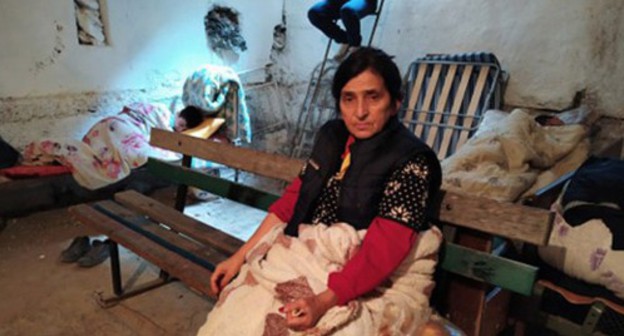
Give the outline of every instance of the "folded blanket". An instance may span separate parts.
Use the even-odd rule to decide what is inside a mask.
[[[441,232],[435,227],[420,234],[417,244],[389,280],[369,295],[350,302],[344,306],[333,307],[319,321],[315,327],[303,332],[295,332],[286,328],[284,316],[277,311],[285,302],[319,293],[327,289],[326,282],[329,273],[340,269],[356,252],[365,234],[365,230],[358,231],[344,223],[330,225],[301,225],[298,239],[283,235],[284,224],[274,228],[246,255],[246,261],[237,277],[223,291],[203,327],[199,330],[198,335],[399,335],[412,335],[427,322],[430,316],[429,295],[434,285],[432,277],[437,260],[437,254],[442,238]]]
[[[239,139],[245,142],[251,142],[252,135],[250,118],[247,109],[244,91],[238,75],[232,68],[222,66],[210,65],[205,65],[192,73],[186,80],[183,89],[182,101],[185,106],[195,106],[207,112],[207,116],[223,118],[226,120],[226,135],[230,140]]]
[[[492,124],[480,126],[480,131],[470,139],[453,155],[442,162],[443,176],[443,189],[469,195],[486,197],[500,201],[514,201],[536,181],[539,173],[548,169],[574,150],[587,135],[587,128],[581,125],[571,125],[544,127],[536,123],[531,115],[520,109],[516,109],[506,116],[496,119]]]

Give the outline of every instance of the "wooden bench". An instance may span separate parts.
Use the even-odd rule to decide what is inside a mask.
[[[115,194],[115,199],[70,207],[70,212],[85,225],[109,237],[111,241],[111,266],[114,295],[100,300],[103,306],[110,306],[126,298],[166,283],[172,278],[176,278],[203,294],[212,295],[208,280],[215,265],[229,256],[244,242],[232,236],[182,214],[187,185],[192,185],[228,199],[264,210],[279,197],[223,178],[212,176],[189,168],[192,156],[220,163],[239,170],[283,181],[290,181],[297,176],[304,161],[244,148],[202,140],[185,135],[154,129],[152,133],[151,145],[185,154],[182,166],[150,159],[147,166],[154,174],[180,184],[175,209],[134,191],[126,191]],[[477,232],[497,235],[537,245],[545,245],[551,226],[551,214],[546,210],[443,192],[438,199],[437,221]],[[535,267],[494,255],[451,243],[445,243],[439,264],[444,270],[501,287],[525,295],[531,295],[537,271]],[[160,279],[129,291],[122,287],[117,243],[121,245],[162,269]]]

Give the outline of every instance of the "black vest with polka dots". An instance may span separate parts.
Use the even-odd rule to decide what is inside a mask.
[[[401,124],[397,118],[390,118],[382,131],[369,139],[357,140],[350,146],[351,156],[351,163],[342,180],[338,203],[338,219],[351,225],[357,229],[366,229],[376,215],[386,182],[394,170],[401,166],[414,155],[425,154],[432,166],[432,179],[430,195],[437,193],[441,179],[441,170],[434,152]],[[309,223],[321,192],[330,177],[340,169],[343,154],[349,133],[343,121],[339,119],[326,123],[319,131],[310,157],[300,175],[302,182],[294,213],[285,230],[287,235],[296,236],[299,223]]]

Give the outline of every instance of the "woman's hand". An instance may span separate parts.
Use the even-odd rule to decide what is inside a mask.
[[[239,271],[242,266],[244,262],[244,256],[237,253],[232,256],[226,260],[218,264],[213,273],[210,280],[210,285],[213,292],[217,297],[221,291],[233,278]]]
[[[286,314],[286,323],[289,328],[296,331],[302,331],[314,327],[320,318],[331,308],[336,305],[338,298],[331,289],[327,289],[327,290],[317,295],[296,300],[285,305],[281,311]]]
[[[218,264],[213,273],[210,280],[211,289],[215,296],[218,296],[221,291],[237,274],[245,261],[246,254],[261,240],[264,235],[277,225],[282,224],[282,220],[273,213],[268,213],[260,225],[249,239],[236,253],[226,260]]]

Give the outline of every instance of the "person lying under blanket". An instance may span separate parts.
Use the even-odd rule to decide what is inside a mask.
[[[156,128],[181,131],[198,126],[204,120],[201,110],[195,107],[186,107],[175,116],[164,104],[146,103],[134,103],[126,106],[116,115],[103,118],[91,127],[81,140],[68,138],[48,139],[33,142],[27,145],[23,153],[23,165],[44,165],[59,163],[69,168],[77,182],[85,188],[94,190],[116,182],[128,176],[132,169],[139,167],[147,162],[148,157],[152,157],[167,160],[176,160],[180,158],[174,153],[153,147],[149,143],[151,129]]]

